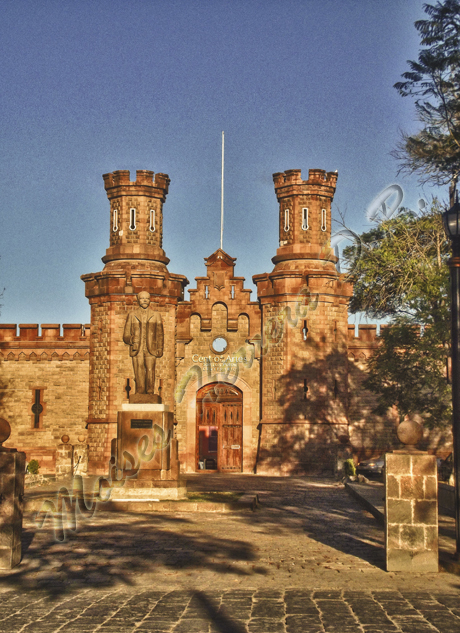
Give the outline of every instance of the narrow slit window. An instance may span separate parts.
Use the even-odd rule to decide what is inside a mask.
[[[135,208],[131,208],[130,211],[130,223],[129,228],[132,232],[133,231],[136,229],[136,210]]]
[[[41,427],[42,418],[41,418],[44,408],[42,402],[42,389],[34,389],[34,402],[31,408],[33,416],[33,428],[37,429]]]
[[[305,319],[302,330],[303,340],[305,341],[307,340],[308,332],[307,322]]]
[[[301,229],[305,231],[309,229],[308,218],[308,208],[303,208],[302,211],[302,225]]]
[[[326,221],[327,217],[326,213],[326,209],[322,209],[321,212],[321,229],[322,231],[326,231],[327,230]]]
[[[289,209],[285,209],[284,216],[284,231],[287,232],[288,232],[290,228],[289,223]]]
[[[113,211],[113,232],[117,232],[118,230],[118,209],[115,208]]]
[[[155,232],[155,211],[154,209],[150,209],[150,224],[149,228],[150,232]]]

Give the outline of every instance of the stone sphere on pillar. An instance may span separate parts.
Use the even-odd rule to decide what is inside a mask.
[[[414,420],[406,420],[400,424],[397,429],[397,434],[398,438],[403,444],[413,446],[417,445],[423,437],[423,426]]]

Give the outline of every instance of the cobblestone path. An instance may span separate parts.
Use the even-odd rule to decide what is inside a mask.
[[[0,571],[0,632],[97,631],[124,633],[138,631],[211,632],[295,632],[402,631],[414,633],[460,631],[460,577],[448,573],[428,574],[390,574],[384,571],[383,531],[372,516],[364,511],[337,482],[310,478],[289,479],[248,476],[195,476],[187,476],[189,490],[238,490],[258,493],[262,506],[257,510],[230,514],[182,513],[125,514],[104,512],[102,503],[93,518],[78,517],[76,531],[66,530],[66,541],[57,543],[51,518],[39,529],[30,513],[24,520],[23,562],[10,572]]]
[[[3,593],[0,609],[0,632],[21,633],[41,631],[48,633],[113,632],[145,633],[149,632],[200,633],[264,633],[383,632],[427,633],[431,632],[458,633],[460,626],[460,606],[458,596],[425,592],[365,591],[312,591],[297,589],[275,590],[241,590],[189,592],[183,591],[162,592],[148,589],[108,591],[96,591],[87,588],[76,596],[65,596],[52,600],[42,591],[28,597],[14,591]]]

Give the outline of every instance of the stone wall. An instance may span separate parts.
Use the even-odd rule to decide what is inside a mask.
[[[19,325],[19,337],[15,325],[0,326],[0,416],[11,424],[11,435],[5,445],[26,452],[27,460],[36,459],[40,462],[40,474],[54,473],[56,448],[62,435],[68,434],[73,442],[77,442],[77,437],[85,430],[88,408],[89,342],[89,327],[75,324],[62,326],[64,335],[60,336],[60,325],[42,325],[40,336],[38,325]],[[39,394],[39,407],[35,407],[36,413],[31,409],[37,402],[37,390]]]
[[[202,386],[216,382],[235,385],[243,394],[243,472],[253,472],[256,462],[259,415],[259,389],[260,311],[258,303],[250,301],[250,291],[244,288],[244,279],[233,275],[235,259],[219,249],[206,260],[207,276],[197,278],[197,288],[190,291],[191,301],[179,303],[177,314],[177,335],[175,408],[179,446],[179,457],[185,471],[192,472],[196,471],[196,404],[197,392]],[[218,337],[225,339],[228,344],[223,352],[213,350],[213,341]]]
[[[402,448],[395,432],[399,422],[396,413],[390,410],[386,416],[379,416],[372,412],[377,404],[377,398],[375,394],[365,389],[362,384],[367,376],[367,361],[380,343],[380,339],[377,335],[377,326],[373,324],[360,324],[355,337],[355,325],[348,324],[348,390],[349,396],[348,411],[349,431],[350,439],[356,461],[378,456],[392,450]],[[430,429],[424,428],[424,435],[418,447],[423,450],[445,457],[452,451],[452,436],[451,429]]]

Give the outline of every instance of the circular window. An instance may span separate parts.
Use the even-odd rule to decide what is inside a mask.
[[[217,336],[213,341],[211,345],[212,350],[217,353],[224,353],[228,347],[228,343],[226,339],[221,336]]]

